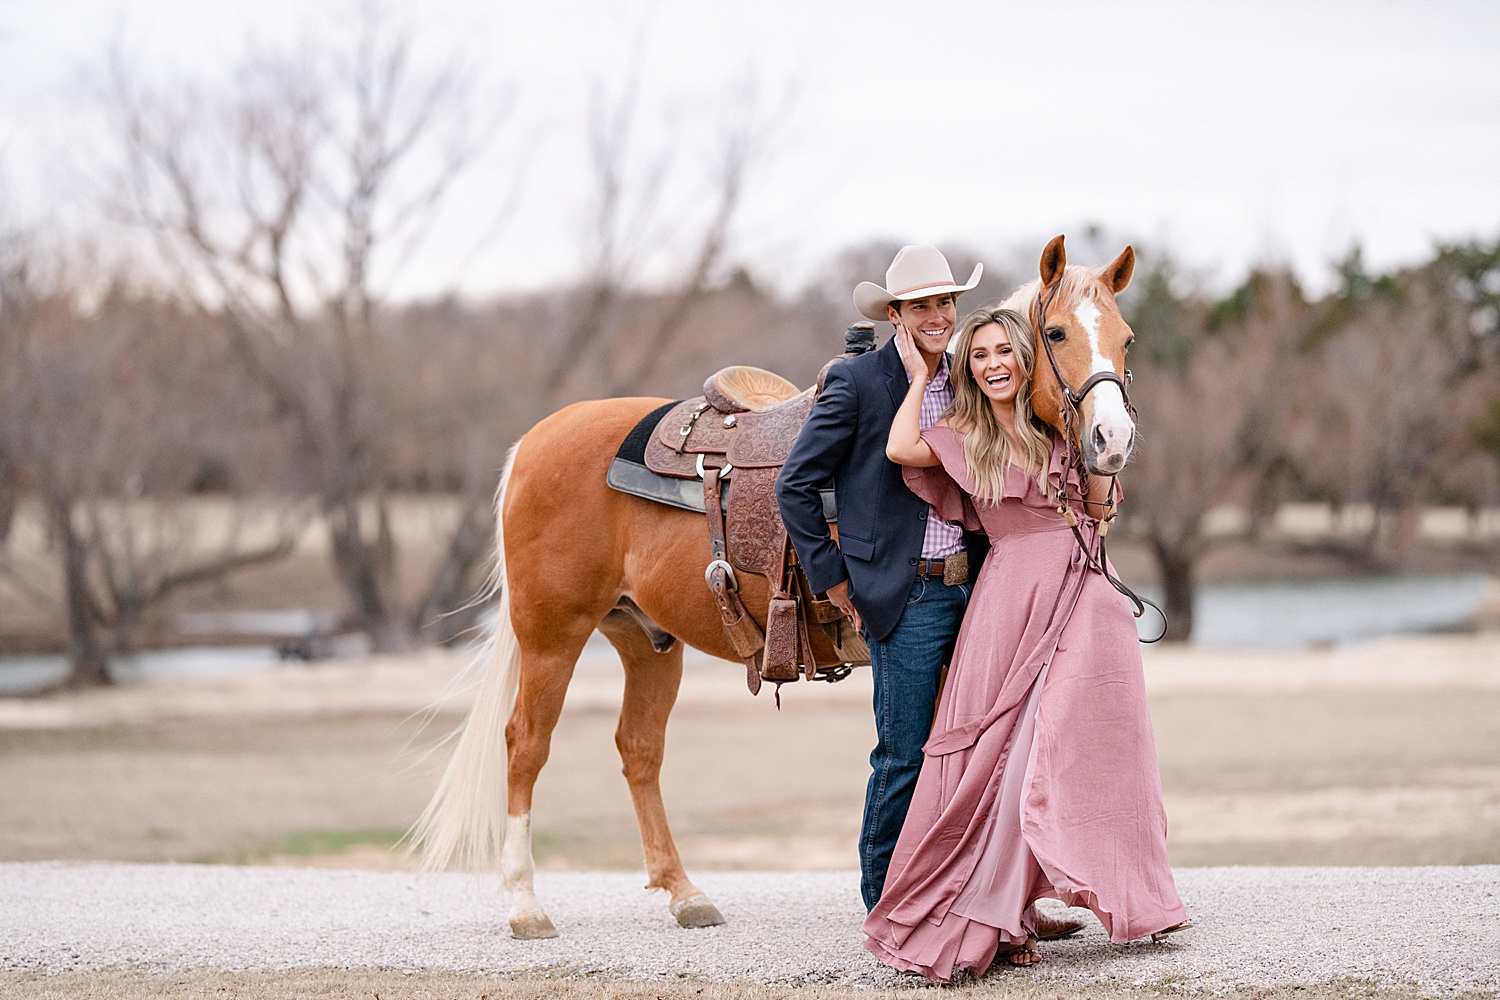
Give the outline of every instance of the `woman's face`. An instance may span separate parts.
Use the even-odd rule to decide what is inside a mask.
[[[1019,357],[1014,353],[1007,330],[997,322],[980,327],[975,331],[969,345],[968,362],[970,371],[982,391],[992,402],[1012,405],[1023,386],[1022,370]]]

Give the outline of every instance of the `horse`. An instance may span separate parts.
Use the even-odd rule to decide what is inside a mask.
[[[740,663],[724,634],[720,613],[703,579],[711,554],[702,516],[609,489],[605,470],[622,441],[637,423],[668,400],[634,397],[577,402],[543,419],[516,443],[506,457],[496,496],[495,566],[487,592],[499,600],[495,632],[476,663],[478,695],[454,739],[453,754],[428,805],[409,835],[425,869],[498,867],[510,900],[508,923],[515,938],[552,938],[558,933],[535,894],[531,815],[534,785],[548,757],[550,742],[577,659],[592,632],[600,630],[621,658],[626,684],[615,739],[639,824],[649,888],[668,892],[670,914],[685,928],[723,924],[720,910],[687,876],[670,830],[659,787],[667,721],[679,690],[685,646]],[[1017,290],[1005,303],[1030,316],[1050,363],[1036,363],[1031,394],[1036,415],[1070,439],[1090,473],[1111,476],[1124,466],[1135,439],[1125,392],[1124,352],[1133,335],[1114,302],[1133,272],[1134,252],[1129,246],[1100,273],[1067,264],[1063,236],[1057,236],[1041,253],[1038,278]],[[741,599],[764,626],[769,588],[764,578],[747,574],[741,580]]]

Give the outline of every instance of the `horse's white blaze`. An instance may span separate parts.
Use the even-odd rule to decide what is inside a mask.
[[[1121,465],[1128,452],[1134,429],[1120,387],[1112,382],[1102,382],[1093,389],[1084,405],[1092,404],[1094,425],[1087,430],[1090,435],[1096,429],[1103,435],[1105,447],[1100,452],[1101,459],[1118,455]],[[1090,374],[1115,371],[1113,364],[1102,355],[1099,337],[1102,314],[1094,302],[1082,297],[1074,307],[1074,315],[1088,336],[1091,358]]]
[[[510,920],[531,917],[546,917],[535,895],[530,813],[524,813],[518,816],[507,816],[503,846],[501,850],[500,868],[504,887],[510,894]]]

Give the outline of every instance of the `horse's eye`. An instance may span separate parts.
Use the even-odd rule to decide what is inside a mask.
[[[1125,343],[1124,347],[1127,351],[1134,345],[1135,341],[1135,337],[1130,337]]]
[[[1066,330],[1060,327],[1053,326],[1047,329],[1046,334],[1049,340],[1054,343],[1060,343],[1064,341],[1066,337]]]

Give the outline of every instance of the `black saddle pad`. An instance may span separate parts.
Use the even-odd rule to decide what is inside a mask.
[[[645,462],[645,449],[651,434],[664,415],[682,400],[665,403],[648,414],[635,425],[626,437],[617,451],[615,458],[643,466]]]

